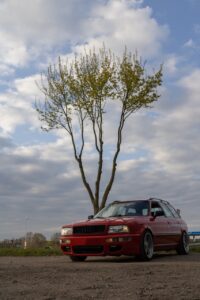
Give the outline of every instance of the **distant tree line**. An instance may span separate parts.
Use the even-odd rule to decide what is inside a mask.
[[[11,247],[18,248],[23,247],[24,243],[25,238],[24,240],[24,238],[19,238],[17,239],[5,239],[1,241],[0,242],[0,248],[13,248]]]
[[[40,248],[52,246],[58,246],[59,244],[59,238],[60,234],[58,233],[54,233],[51,237],[50,241],[48,241],[44,235],[40,233],[27,232],[25,236],[20,238],[12,239],[5,239],[1,241],[0,242],[0,248]]]

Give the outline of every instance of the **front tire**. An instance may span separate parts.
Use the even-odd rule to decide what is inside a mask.
[[[140,249],[140,259],[144,261],[148,261],[152,259],[154,254],[154,248],[153,237],[150,231],[146,230],[148,231],[145,231],[142,237]]]
[[[183,232],[181,238],[177,249],[177,253],[180,255],[188,255],[189,253],[189,238],[187,233],[185,232]]]

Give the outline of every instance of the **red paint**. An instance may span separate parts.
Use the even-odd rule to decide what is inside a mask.
[[[162,216],[152,216],[153,207],[157,205],[165,204],[169,205],[169,203],[165,201],[156,199],[148,199],[150,200],[145,200],[148,205],[148,211],[145,216],[131,216],[109,217],[102,219],[93,219],[77,222],[73,224],[65,225],[61,228],[71,227],[75,232],[75,227],[79,227],[83,226],[82,230],[88,230],[88,226],[105,226],[105,229],[102,231],[102,227],[92,227],[92,231],[99,229],[101,232],[80,233],[74,233],[70,235],[60,237],[61,243],[61,248],[64,254],[72,256],[101,256],[110,255],[114,256],[125,255],[140,255],[141,251],[141,244],[144,232],[147,230],[151,231],[153,237],[154,251],[176,249],[179,244],[183,231],[187,232],[187,225],[178,215],[168,216],[166,214]],[[116,225],[127,225],[129,229],[129,233],[108,233],[109,226],[113,226]],[[125,201],[123,202],[115,202],[120,205],[131,205],[132,201]]]

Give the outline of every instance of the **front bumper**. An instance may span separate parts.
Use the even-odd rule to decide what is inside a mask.
[[[111,235],[95,236],[62,236],[60,239],[60,243],[61,249],[65,255],[82,256],[104,256],[109,255],[113,256],[128,255],[138,255],[140,251],[140,234],[109,234]]]

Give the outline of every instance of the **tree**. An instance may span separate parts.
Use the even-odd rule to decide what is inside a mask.
[[[31,244],[32,247],[44,247],[46,244],[46,238],[43,234],[39,233],[34,233],[32,237]]]
[[[60,237],[60,232],[58,232],[54,233],[51,237],[51,241],[53,245],[59,245]]]
[[[159,95],[156,88],[162,84],[162,67],[151,75],[146,75],[145,66],[136,54],[129,53],[125,50],[122,57],[116,57],[110,50],[106,50],[104,46],[99,51],[93,50],[86,51],[83,55],[75,56],[73,60],[67,61],[65,64],[59,57],[57,65],[50,65],[46,73],[41,75],[41,81],[39,87],[45,96],[45,100],[35,105],[40,118],[44,125],[42,129],[48,131],[52,129],[63,128],[70,137],[73,149],[74,157],[79,167],[82,180],[91,200],[95,213],[102,209],[105,205],[114,182],[117,166],[117,160],[120,152],[122,141],[122,135],[125,123],[129,116],[142,108],[146,108],[151,107],[152,103],[158,99]],[[120,113],[117,131],[117,137],[115,153],[112,158],[112,166],[109,179],[101,197],[100,192],[102,178],[104,150],[104,115],[106,112],[106,104],[109,101],[114,101],[118,103],[120,107]],[[88,181],[83,162],[83,155],[85,144],[85,130],[86,124],[90,124],[94,140],[94,147],[98,156],[97,172],[96,177],[95,186],[93,189]],[[79,119],[79,131],[75,130],[75,118]]]

